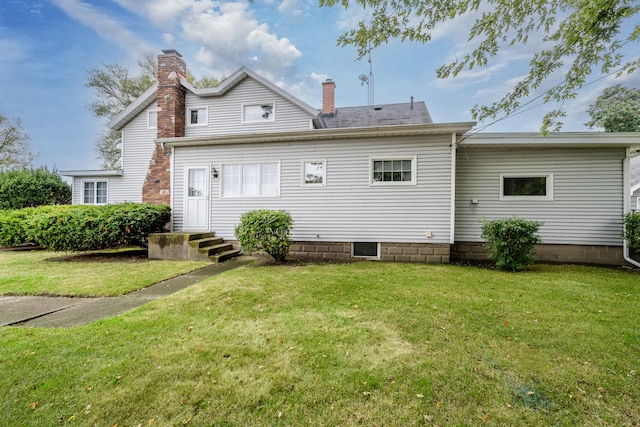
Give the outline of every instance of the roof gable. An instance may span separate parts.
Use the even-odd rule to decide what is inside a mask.
[[[215,87],[209,88],[196,88],[184,79],[180,79],[180,83],[184,89],[202,98],[223,96],[235,87],[246,78],[251,78],[271,91],[276,93],[296,105],[309,114],[312,118],[321,119],[319,110],[312,107],[296,97],[272,83],[247,67],[243,67],[237,70]],[[119,114],[112,119],[108,124],[109,128],[116,131],[120,130],[130,121],[150,105],[157,100],[157,91],[158,87],[156,83],[146,91]]]

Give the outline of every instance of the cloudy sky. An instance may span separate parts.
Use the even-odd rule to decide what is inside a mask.
[[[38,156],[35,163],[60,170],[98,168],[93,142],[105,128],[105,123],[94,118],[87,107],[95,93],[85,86],[88,70],[115,63],[137,70],[137,61],[149,53],[156,55],[161,49],[175,48],[182,54],[191,72],[197,77],[208,76],[221,77],[244,65],[253,69],[312,106],[321,107],[321,82],[330,77],[336,82],[336,106],[366,105],[368,88],[362,85],[359,76],[371,72],[367,58],[358,60],[355,48],[336,46],[336,39],[341,33],[355,25],[364,13],[356,7],[318,8],[318,0],[262,0],[231,2],[203,0],[3,0],[0,4],[0,111],[10,118],[20,118]],[[426,103],[435,122],[471,121],[469,110],[475,104],[495,100],[509,88],[517,77],[524,74],[531,52],[538,47],[535,43],[500,54],[488,67],[464,73],[456,79],[438,80],[434,74],[437,67],[468,50],[464,20],[438,27],[432,42],[421,44],[393,42],[372,51],[375,104],[408,102],[411,96]],[[584,131],[585,111],[603,89],[615,82],[593,76],[594,83],[581,91],[577,100],[563,105],[569,115],[565,120],[564,131]],[[556,106],[533,103],[526,112],[489,126],[486,131],[538,131],[543,114]],[[636,87],[640,86],[637,74],[621,82]]]

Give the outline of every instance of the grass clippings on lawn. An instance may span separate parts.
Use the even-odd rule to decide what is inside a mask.
[[[206,266],[207,262],[193,261],[175,261],[149,260],[145,251],[134,249],[121,249],[123,250],[100,251],[74,254],[56,253],[41,250],[29,251],[0,251],[0,295],[41,295],[87,297],[120,296],[165,280]]]
[[[640,373],[639,274],[591,267],[539,265],[517,274],[471,267],[364,262],[351,264],[243,267],[217,276],[121,316],[74,329],[0,328],[0,391],[0,425],[109,425],[283,426],[564,425],[634,425],[640,422]]]

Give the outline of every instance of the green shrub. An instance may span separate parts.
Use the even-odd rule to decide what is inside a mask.
[[[170,207],[145,204],[124,203],[104,206],[80,205],[45,206],[14,211],[6,211],[0,214],[0,245],[11,246],[27,243],[35,243],[53,251],[87,251],[133,245],[146,247],[148,234],[163,231],[165,226],[170,219]]]
[[[633,252],[640,253],[640,210],[639,212],[627,213],[624,217],[623,223],[624,225],[624,238],[628,239],[629,247]]]
[[[67,204],[71,203],[71,188],[55,171],[51,172],[46,168],[39,168],[37,169],[29,169],[0,172],[0,209],[20,209],[28,207],[34,207],[46,205],[52,205]]]
[[[482,219],[482,232],[481,237],[485,239],[485,246],[488,251],[489,258],[496,260],[496,265],[501,268],[506,270],[517,271],[522,269],[526,266],[533,264],[535,255],[535,244],[540,243],[540,239],[537,233],[540,227],[543,223],[514,217],[510,219],[503,219],[487,221]]]
[[[258,251],[262,250],[274,258],[277,262],[283,262],[286,258],[289,252],[291,242],[290,239],[290,232],[293,222],[289,213],[285,211],[265,210],[257,210],[244,213],[240,218],[240,224],[236,227],[235,234],[238,241],[243,250],[250,252]]]

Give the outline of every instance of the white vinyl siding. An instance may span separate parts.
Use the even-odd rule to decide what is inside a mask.
[[[190,92],[186,94],[187,109],[207,107],[208,126],[187,126],[185,137],[201,137],[213,135],[225,135],[243,133],[283,132],[311,129],[311,115],[305,110],[283,97],[278,95],[251,78],[246,78],[223,96],[199,97]],[[273,105],[274,109],[271,115],[274,119],[247,122],[243,122],[244,105]]]
[[[535,149],[496,148],[463,146],[458,149],[457,161],[455,242],[481,242],[481,219],[509,218],[514,216],[544,222],[539,233],[544,244],[621,245],[621,221],[623,206],[623,189],[622,160],[625,154],[625,149],[571,149],[555,148]],[[528,197],[521,201],[516,197],[501,200],[501,176],[552,176],[553,188],[553,200],[543,201]],[[471,202],[476,198],[477,204]]]
[[[449,243],[450,223],[450,135],[428,137],[410,137],[337,140],[291,143],[269,143],[177,148],[175,154],[175,196],[184,185],[183,166],[207,160],[220,171],[223,164],[280,162],[280,197],[244,198],[221,198],[222,179],[212,181],[210,229],[225,239],[235,239],[234,230],[242,213],[254,209],[286,209],[294,220],[292,238],[299,241],[389,242]],[[416,186],[370,186],[370,165],[372,156],[376,158],[416,158]],[[331,167],[326,169],[326,186],[314,190],[301,184],[303,162],[308,159],[322,159]],[[183,230],[182,199],[174,198],[174,230]],[[432,231],[432,238],[424,237],[427,230]]]

